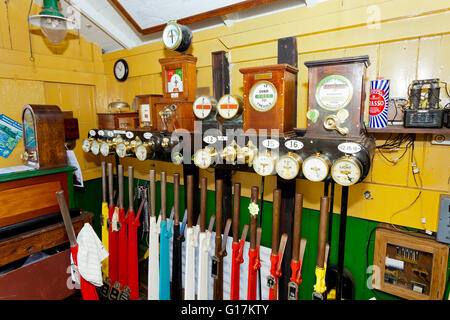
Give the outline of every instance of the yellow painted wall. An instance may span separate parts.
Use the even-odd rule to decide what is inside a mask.
[[[447,0],[420,1],[394,0],[330,0],[310,8],[304,7],[224,26],[196,32],[190,53],[198,58],[198,87],[212,86],[211,52],[221,50],[227,51],[231,69],[232,93],[243,95],[243,83],[239,68],[277,63],[277,39],[284,37],[297,36],[299,57],[298,108],[298,127],[306,127],[307,69],[303,63],[310,60],[369,54],[372,63],[367,72],[367,83],[379,75],[391,80],[391,97],[404,97],[409,83],[412,79],[437,77],[450,82],[450,19],[449,5]],[[79,120],[81,137],[86,137],[89,129],[97,126],[96,112],[103,112],[110,101],[124,100],[130,103],[136,94],[162,93],[161,70],[157,59],[175,54],[164,49],[160,41],[129,50],[124,50],[102,55],[101,49],[71,32],[62,45],[55,46],[49,43],[37,28],[33,27],[31,39],[34,53],[34,61],[30,61],[30,56],[26,18],[29,1],[0,1],[0,111],[19,122],[24,103],[46,103],[59,105],[62,110],[71,110]],[[372,170],[364,182],[350,188],[349,215],[379,221],[388,222],[435,231],[437,227],[438,198],[441,193],[448,193],[450,172],[449,147],[430,145],[431,136],[417,135],[415,154],[423,182],[422,196],[409,210],[396,213],[410,204],[419,192],[411,175],[409,154],[393,167],[376,153]],[[140,162],[135,159],[125,159],[122,164],[135,166],[137,178],[146,179],[152,164],[160,171],[166,170],[170,182],[174,172],[181,172],[182,168],[167,163],[152,161]],[[99,162],[103,159],[81,152],[81,141],[77,141],[75,152],[86,180],[100,177]],[[305,207],[318,209],[318,200],[323,191],[323,184],[298,179],[296,190],[305,194]],[[237,172],[232,178],[243,185],[243,196],[248,196],[251,186],[260,185],[261,179],[257,174]],[[130,78],[121,84],[112,75],[113,64],[119,58],[126,58],[130,66]],[[19,154],[23,147],[20,143],[8,159],[0,158],[0,168],[20,164]],[[265,183],[265,200],[272,200],[272,191],[276,186],[276,177],[267,177]],[[201,176],[208,177],[210,190],[214,188],[214,170],[201,170]],[[362,194],[369,190],[373,198],[365,200]],[[37,14],[40,9],[34,4],[31,14]],[[377,143],[381,144],[388,136],[379,136]],[[336,200],[340,195],[340,187],[336,187]],[[335,212],[339,212],[339,201],[335,202]],[[423,216],[426,220],[425,225],[420,222]],[[369,24],[374,19],[380,24]]]
[[[88,129],[98,126],[95,113],[96,105],[103,105],[106,86],[101,48],[88,42],[73,32],[69,32],[65,40],[59,45],[54,45],[49,42],[37,27],[32,26],[31,39],[34,61],[30,60],[31,55],[30,50],[27,17],[30,2],[25,0],[15,1],[0,1],[0,112],[21,123],[22,108],[26,104],[56,104],[64,111],[73,111],[74,117],[78,118],[81,138],[87,136]],[[75,152],[85,179],[94,178],[98,176],[99,159],[90,155],[84,155],[81,148],[81,139],[76,144]],[[23,150],[23,139],[8,158],[0,158],[0,167],[21,165],[20,154]],[[37,14],[42,10],[34,3],[30,15]]]
[[[195,32],[190,53],[198,58],[198,87],[212,86],[211,61],[211,51],[225,50],[228,54],[231,70],[231,93],[243,95],[243,80],[238,68],[274,64],[277,60],[277,39],[284,37],[297,36],[299,68],[297,127],[306,128],[307,90],[307,69],[304,65],[304,61],[362,55],[369,55],[372,64],[367,71],[367,82],[381,76],[391,80],[391,97],[405,97],[408,85],[415,78],[439,78],[444,81],[450,81],[450,9],[448,0],[423,1],[419,0],[330,0],[310,8],[303,7],[216,28]],[[415,157],[421,172],[423,187],[421,197],[410,209],[403,211],[416,197],[420,191],[412,179],[409,153],[394,166],[376,154],[371,172],[364,182],[350,188],[349,215],[362,218],[437,231],[438,198],[441,193],[448,193],[450,172],[449,147],[431,145],[429,135],[418,135],[415,145]],[[103,55],[106,79],[107,101],[124,100],[130,103],[136,94],[162,93],[161,69],[157,59],[175,54],[164,49],[162,42],[157,42],[131,49],[114,52]],[[173,172],[181,172],[181,168],[170,164],[154,161],[140,162],[134,159],[125,159],[122,164],[135,166],[137,178],[147,179],[150,166],[155,164],[158,171],[166,170],[169,174],[169,182]],[[323,184],[297,180],[297,191],[304,193],[306,207],[315,209],[319,207],[319,197],[323,191]],[[241,182],[244,196],[249,196],[251,185],[260,185],[261,179],[257,174],[237,172],[233,177],[235,182]],[[130,78],[124,83],[118,83],[113,76],[113,63],[120,58],[125,58],[130,66]],[[271,192],[276,186],[276,177],[268,177],[265,181],[265,199],[272,200]],[[201,176],[208,177],[210,190],[214,188],[214,170],[201,170]],[[336,192],[335,213],[340,211],[339,199],[341,190],[338,185]],[[377,136],[377,143],[381,145],[388,136]],[[370,191],[371,199],[365,200],[363,196],[365,191]],[[389,157],[393,158],[396,154],[390,152]],[[426,220],[423,226],[421,217]]]

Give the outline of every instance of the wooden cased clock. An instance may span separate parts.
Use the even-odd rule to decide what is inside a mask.
[[[318,137],[328,137],[332,138],[347,137],[355,137],[359,136],[362,130],[365,95],[365,81],[366,69],[370,64],[368,55],[353,57],[305,62],[309,72],[309,89],[307,119],[307,128],[306,135]]]
[[[197,58],[189,55],[182,55],[173,57],[159,59],[162,68],[163,90],[163,97],[167,99],[172,99],[180,101],[188,101],[192,102],[196,99],[195,92],[197,80],[196,66]]]
[[[154,112],[156,119],[154,122],[156,125],[155,130],[162,132],[172,132],[177,129],[184,129],[193,133],[195,117],[192,111],[193,102],[196,98],[195,94],[197,81],[196,66],[197,58],[189,55],[181,55],[173,57],[159,59],[162,68],[163,96],[155,102]]]
[[[239,71],[243,74],[244,92],[244,102],[243,125],[244,131],[251,129],[258,130],[263,129],[267,129],[270,135],[272,130],[278,130],[280,137],[288,133],[293,131],[295,122],[294,116],[296,80],[298,69],[288,64],[272,65],[259,67],[241,68]]]
[[[67,158],[65,144],[65,140],[64,117],[62,112],[58,106],[50,105],[25,105],[22,114],[22,119],[24,143],[24,151],[21,156],[26,165],[41,170],[67,166]]]

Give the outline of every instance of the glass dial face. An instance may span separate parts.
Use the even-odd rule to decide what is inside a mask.
[[[147,147],[143,145],[140,145],[136,147],[136,149],[135,153],[137,158],[141,161],[143,161],[147,159]]]
[[[268,111],[274,107],[277,101],[277,91],[275,87],[271,82],[265,81],[259,81],[253,85],[250,91],[249,98],[249,102],[252,107],[257,111],[264,112]]]
[[[225,95],[219,100],[218,105],[218,112],[222,118],[227,119],[231,119],[235,117],[239,110],[239,104],[235,97],[231,95]]]
[[[98,155],[100,150],[100,146],[98,142],[96,141],[92,141],[91,144],[91,150],[94,155]]]
[[[100,151],[103,156],[108,156],[109,154],[109,150],[110,150],[109,146],[106,142],[102,142],[100,146]]]
[[[169,49],[176,49],[180,43],[182,37],[180,28],[175,24],[171,23],[168,23],[164,30],[162,37],[164,45]]]
[[[308,180],[313,181],[323,181],[327,177],[329,169],[329,164],[324,158],[320,156],[315,155],[310,157],[305,160],[302,166],[302,171],[304,175]]]
[[[116,152],[118,156],[122,158],[126,157],[127,153],[127,149],[124,143],[119,143],[116,148]]]
[[[173,69],[167,70],[167,92],[171,93],[182,92],[183,92],[183,75],[182,68],[177,68],[179,69]]]
[[[359,164],[359,160],[352,158],[341,158],[334,163],[331,170],[331,174],[333,178],[336,183],[345,186],[349,186],[354,184],[360,180],[361,174],[361,168]]]
[[[124,78],[126,72],[126,68],[125,64],[121,61],[118,61],[114,68],[114,72],[117,77],[118,78],[120,79]]]
[[[327,110],[332,111],[336,111],[341,109],[347,106],[351,100],[353,95],[353,88],[351,82],[346,78],[340,75],[331,75],[321,80],[317,86],[316,92],[315,94],[316,100],[321,107]]]
[[[82,144],[82,148],[84,152],[90,152],[91,144],[90,140],[86,139],[83,139]]]
[[[212,157],[209,151],[202,149],[198,151],[197,151],[194,156],[194,163],[200,168],[205,169],[209,167],[212,163]]]
[[[255,172],[262,176],[272,175],[275,170],[275,161],[274,156],[266,153],[261,153],[257,155],[256,155],[253,161],[253,165]]]
[[[26,147],[36,147],[36,139],[35,134],[34,117],[29,109],[26,109],[24,113],[23,122],[24,132],[25,130],[24,137],[24,143]]]
[[[194,102],[193,107],[194,115],[199,119],[204,119],[208,117],[211,113],[213,107],[210,98],[205,96],[199,96]]]
[[[299,162],[297,160],[290,156],[286,155],[281,157],[277,160],[276,167],[276,171],[279,176],[284,179],[288,180],[296,178],[299,172],[300,168]]]

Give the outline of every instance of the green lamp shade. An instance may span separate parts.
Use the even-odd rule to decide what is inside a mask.
[[[63,14],[60,11],[58,5],[59,0],[44,0],[44,7],[42,11],[41,11],[39,15],[45,15],[58,16],[64,18],[65,18]]]

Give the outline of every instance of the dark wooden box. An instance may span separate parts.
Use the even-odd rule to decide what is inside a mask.
[[[24,152],[22,159],[25,160],[27,165],[42,170],[67,166],[67,158],[65,144],[65,138],[64,117],[62,112],[58,106],[50,105],[25,105],[23,109],[22,116],[24,143]]]
[[[17,223],[56,212],[60,212],[55,192],[63,189],[68,201],[68,179],[67,172],[59,172],[57,173],[3,182],[0,182],[0,202],[3,206],[0,210],[0,227],[2,227]]]
[[[139,125],[139,119],[138,112],[126,112],[122,113],[97,113],[98,119],[98,128],[106,130],[115,130],[113,129],[122,130],[132,130],[136,129]]]
[[[197,82],[197,75],[196,66],[197,58],[192,56],[186,55],[181,55],[179,56],[159,59],[162,68],[163,94],[163,98],[185,101],[194,101],[196,97],[195,93]],[[183,91],[179,92],[170,92],[168,84],[168,72],[181,68],[182,72]]]
[[[251,129],[259,130],[262,129],[267,129],[269,135],[272,128],[278,130],[280,135],[288,132],[292,132],[295,124],[294,112],[295,104],[295,86],[298,69],[287,64],[278,64],[267,66],[259,67],[241,68],[239,71],[243,74],[244,80],[244,102],[243,125],[244,131]],[[276,103],[270,110],[263,112],[255,110],[250,104],[249,97],[252,86],[259,81],[266,81],[272,83],[275,87],[277,91],[277,99]]]
[[[155,105],[155,110],[156,126],[153,131],[162,132],[172,132],[177,129],[183,129],[193,133],[194,129],[194,121],[196,120],[193,111],[193,102],[175,102],[171,99],[160,99]],[[172,112],[172,116],[168,119],[164,123],[160,115],[160,112],[164,112],[166,108],[170,109],[172,105],[176,105],[176,110]]]
[[[150,130],[156,126],[156,116],[157,118],[155,107],[155,103],[159,101],[162,97],[162,95],[152,94],[145,95],[139,95],[135,96],[133,103],[137,105],[139,112],[139,128],[145,128]]]

